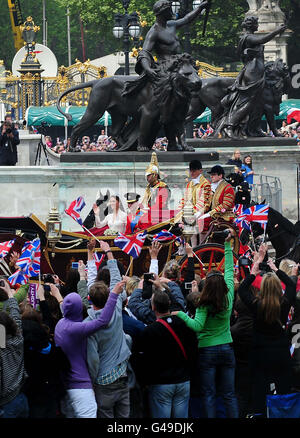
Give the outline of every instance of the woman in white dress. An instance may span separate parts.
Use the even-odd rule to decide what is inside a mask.
[[[109,200],[109,205],[112,209],[112,213],[107,215],[101,222],[99,215],[100,209],[95,202],[93,205],[93,209],[95,216],[95,227],[100,228],[107,226],[112,230],[120,233],[124,233],[125,231],[127,219],[127,214],[120,210],[120,200],[118,196],[111,196]]]

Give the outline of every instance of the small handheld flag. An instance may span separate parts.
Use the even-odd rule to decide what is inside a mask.
[[[140,254],[145,240],[147,236],[147,235],[146,231],[144,231],[136,234],[130,237],[126,236],[125,234],[119,233],[119,234],[114,240],[115,245],[122,249],[125,253],[133,257],[134,258],[138,258]]]
[[[81,225],[83,225],[83,222],[80,215],[81,210],[83,209],[85,205],[86,205],[84,200],[83,197],[78,197],[77,199],[73,201],[67,209],[65,209],[65,213],[72,217],[75,221]]]
[[[13,245],[15,241],[15,239],[9,241],[3,242],[0,243],[0,258],[4,258],[9,252]]]

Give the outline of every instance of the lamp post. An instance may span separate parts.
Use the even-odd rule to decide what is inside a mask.
[[[172,2],[172,10],[175,15],[184,16],[188,13],[190,12],[190,6],[191,0],[177,0]],[[184,51],[190,54],[191,52],[190,34],[189,25],[187,24],[184,28],[184,37],[185,35],[184,44]],[[202,1],[200,0],[193,0],[192,3],[192,7],[193,9],[197,9],[200,5]]]
[[[46,223],[46,237],[48,241],[48,243],[51,249],[51,254],[53,258],[55,255],[55,246],[57,242],[61,239],[62,235],[61,228],[62,230],[62,224],[60,216],[58,210],[54,207],[52,207],[49,213]]]
[[[18,71],[21,75],[21,88],[22,112],[21,117],[24,118],[27,108],[32,105],[35,106],[41,106],[42,93],[41,90],[41,74],[44,70],[36,56],[35,49],[35,39],[40,27],[35,25],[33,18],[29,16],[20,28],[23,38],[25,42],[26,52],[25,56],[21,63]]]
[[[172,10],[175,15],[180,17],[185,15],[190,12],[190,2],[193,9],[197,9],[201,4],[202,0],[194,0],[191,2],[191,0],[176,0],[172,2]],[[191,36],[189,24],[184,26],[184,52],[191,54],[191,45],[190,36]],[[193,123],[191,122],[186,125],[186,135],[189,139],[193,137]],[[205,13],[205,9],[201,12]]]
[[[128,8],[130,4],[130,0],[122,0],[122,3],[125,10],[125,14],[119,13],[115,14],[115,22],[113,30],[113,35],[119,39],[123,37],[123,41],[125,58],[125,75],[130,75],[129,64],[129,50],[130,36],[134,38],[138,38],[140,34],[140,29],[138,13],[134,12],[128,15]]]

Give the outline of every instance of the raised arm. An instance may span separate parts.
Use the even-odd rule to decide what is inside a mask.
[[[287,28],[286,24],[281,26],[268,34],[262,35],[255,34],[247,36],[247,42],[252,46],[261,45],[266,43],[270,41],[276,36],[282,34]]]
[[[187,14],[182,18],[177,20],[173,20],[170,22],[168,22],[168,25],[175,25],[177,29],[188,24],[195,20],[201,13],[204,10],[206,10],[209,4],[209,2],[207,1],[203,1],[198,7],[189,13]]]
[[[93,320],[85,322],[80,325],[80,330],[83,336],[89,336],[94,333],[98,330],[107,326],[111,319],[114,312],[117,301],[119,296],[122,292],[125,286],[125,282],[124,280],[116,284],[112,292],[110,292],[108,299],[99,317]]]

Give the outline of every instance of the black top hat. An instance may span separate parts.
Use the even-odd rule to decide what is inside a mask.
[[[214,174],[221,175],[219,174],[225,175],[225,173],[223,167],[219,165],[216,165],[212,167],[210,171],[206,172],[209,174]]]
[[[198,160],[192,160],[189,164],[189,169],[192,170],[200,170],[202,169],[202,165],[200,161]]]
[[[132,192],[128,192],[130,193],[126,193],[124,196],[126,199],[128,204],[129,203],[133,203],[138,201],[140,197],[140,195]]]

